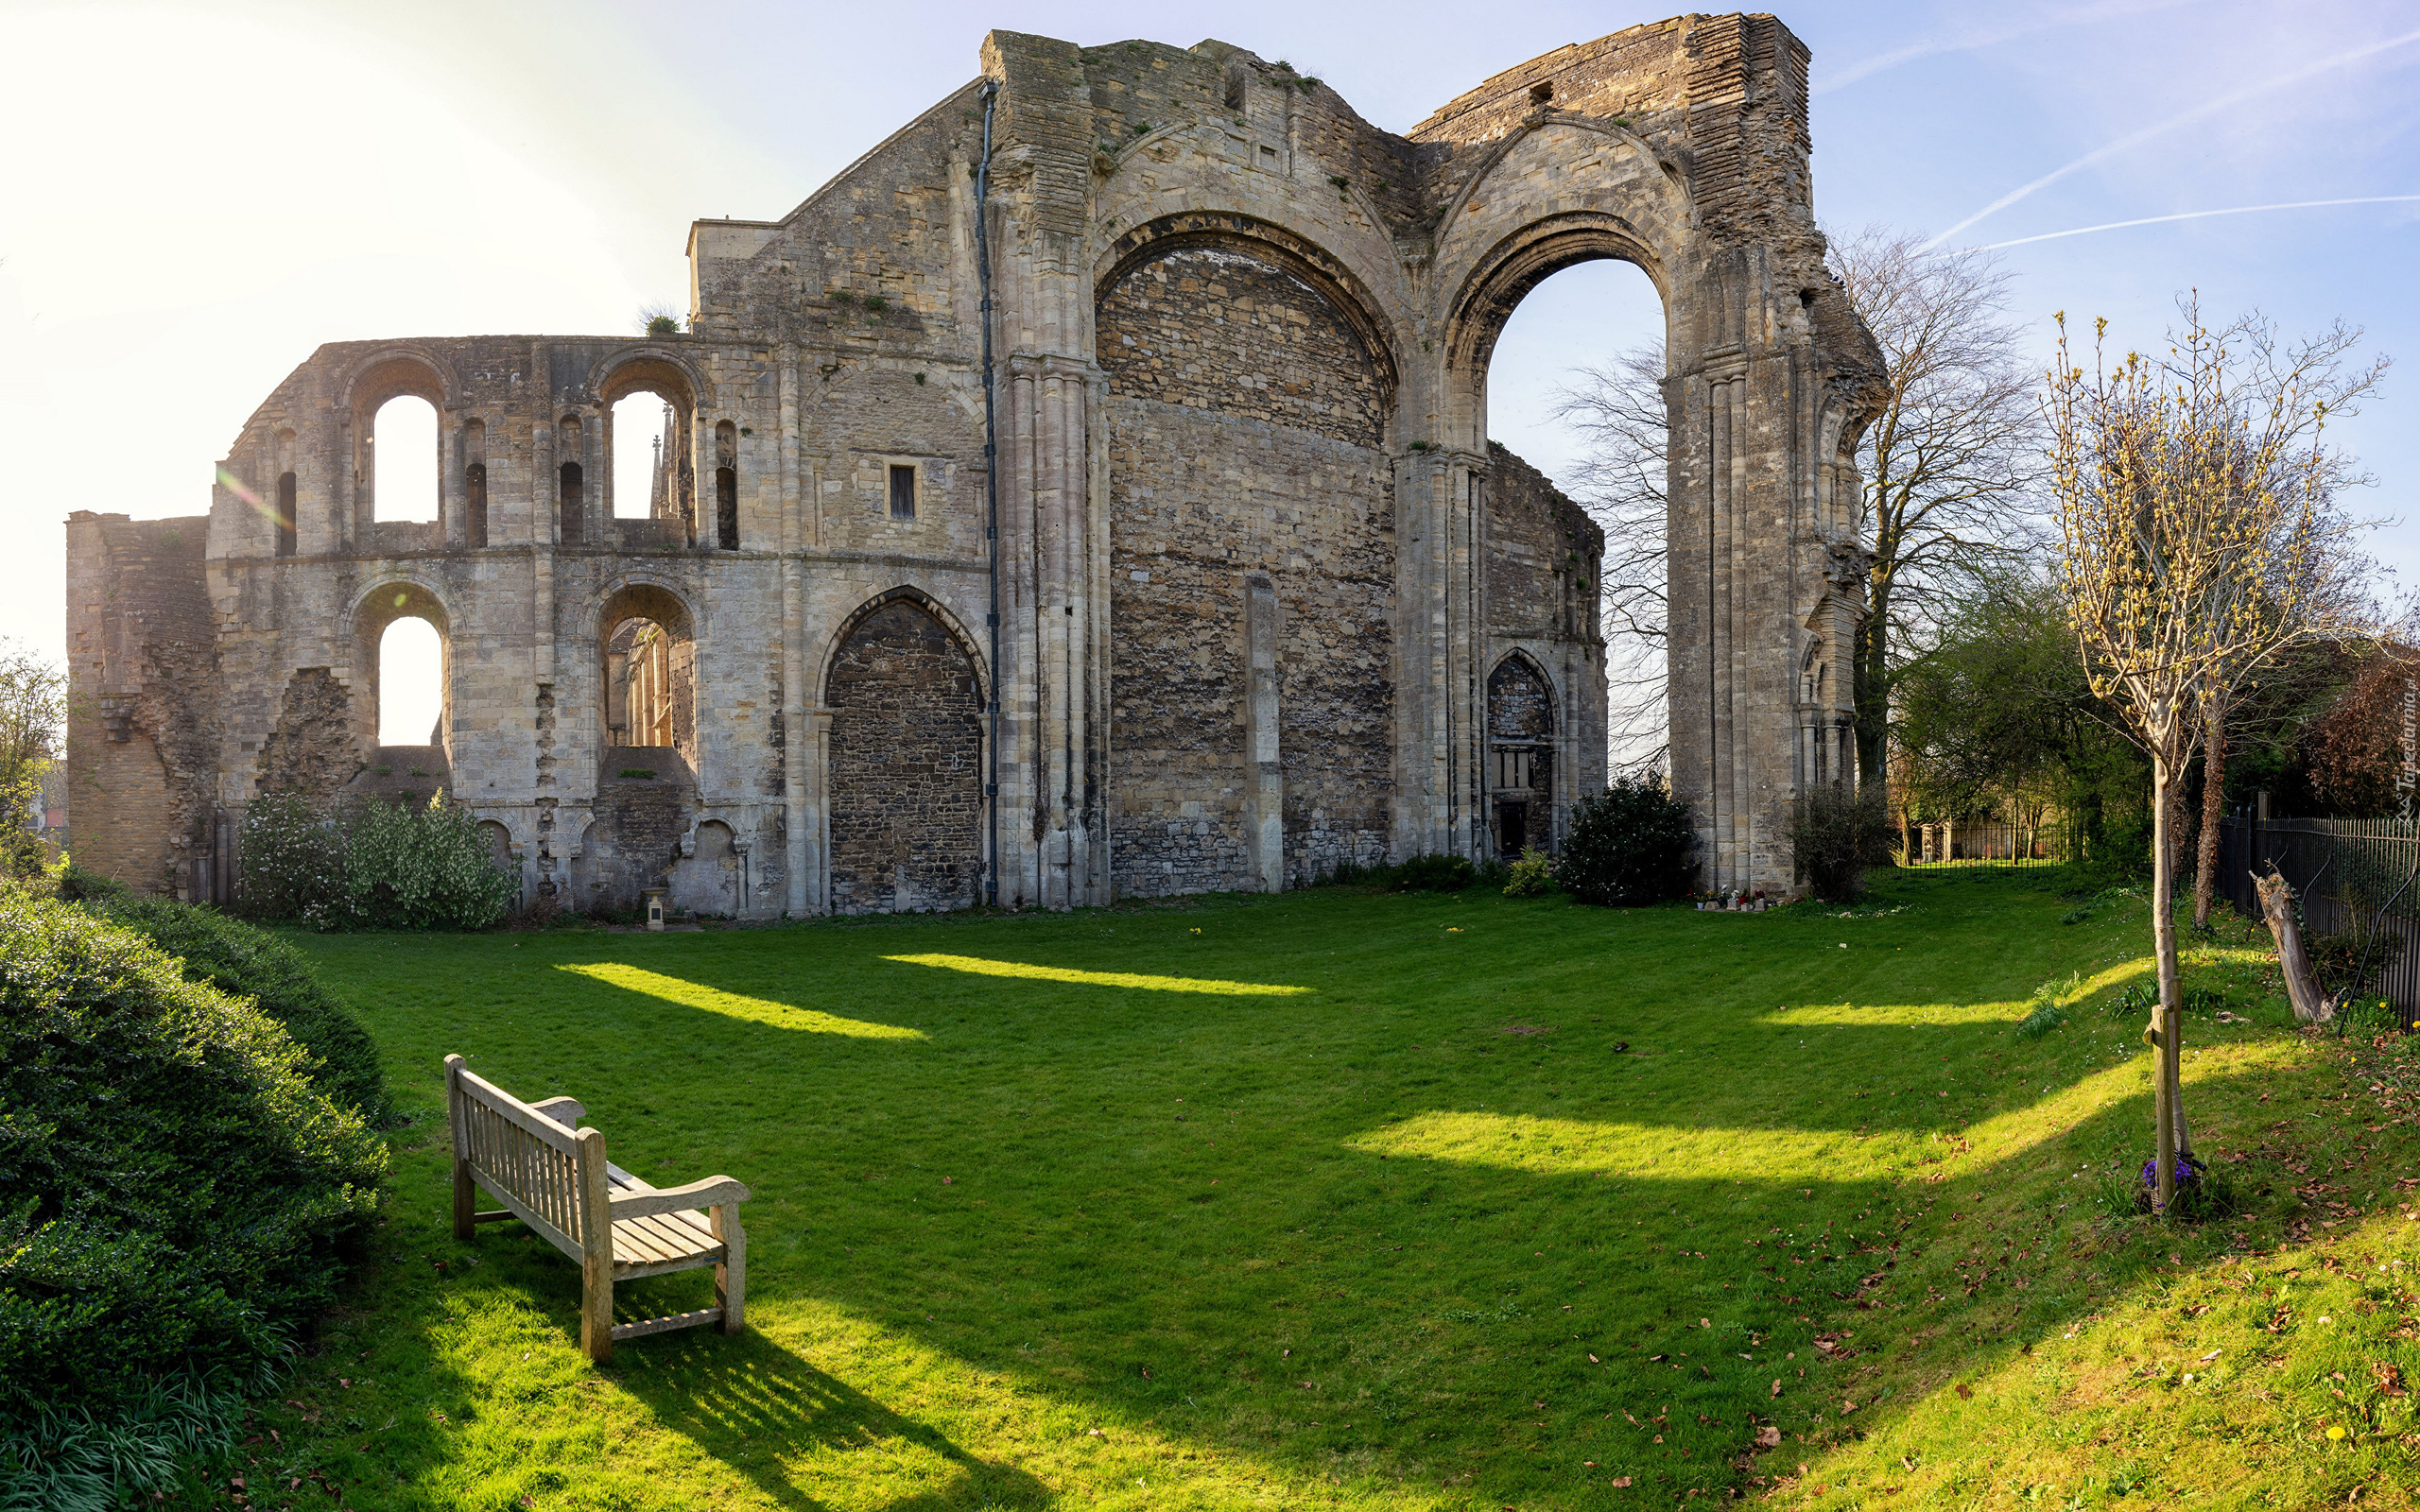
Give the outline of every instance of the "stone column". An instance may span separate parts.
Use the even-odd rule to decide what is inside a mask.
[[[1244,823],[1261,891],[1277,892],[1284,887],[1284,781],[1280,748],[1280,703],[1276,659],[1278,603],[1272,580],[1255,574],[1244,579],[1245,632],[1248,686],[1245,729],[1247,788]]]

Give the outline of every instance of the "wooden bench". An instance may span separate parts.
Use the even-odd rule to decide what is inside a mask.
[[[737,1206],[752,1194],[740,1181],[720,1175],[675,1188],[658,1189],[609,1162],[601,1130],[575,1127],[585,1109],[570,1096],[527,1105],[468,1070],[462,1056],[448,1055],[445,1063],[454,1159],[454,1229],[457,1239],[470,1240],[477,1224],[517,1218],[583,1265],[581,1348],[596,1363],[609,1360],[614,1341],[711,1323],[733,1334],[744,1329],[745,1239]],[[715,1268],[716,1307],[618,1325],[613,1321],[614,1281],[710,1266]],[[502,1211],[476,1211],[476,1190],[484,1190],[504,1205]]]

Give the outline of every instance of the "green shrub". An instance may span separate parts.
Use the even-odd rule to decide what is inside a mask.
[[[436,796],[425,807],[361,800],[330,810],[318,809],[295,794],[260,796],[247,809],[240,838],[238,897],[243,910],[254,918],[301,919],[325,931],[368,928],[473,930],[502,919],[519,899],[519,877],[495,860],[471,812]]]
[[[1616,779],[1604,792],[1584,797],[1574,805],[1568,833],[1549,869],[1554,881],[1582,902],[1602,905],[1637,905],[1680,896],[1688,890],[1696,875],[1696,834],[1687,805],[1673,799],[1661,778],[1628,776]]]
[[[254,919],[320,920],[313,915],[345,898],[342,836],[333,813],[317,807],[297,792],[261,794],[249,803],[239,829],[237,894],[241,909]]]
[[[107,1421],[179,1374],[256,1381],[288,1352],[290,1334],[324,1306],[373,1213],[387,1152],[355,1112],[337,1107],[308,1080],[302,1051],[265,1012],[181,974],[178,964],[132,931],[74,905],[14,888],[0,894],[0,1422],[30,1424],[42,1410],[83,1409]]]
[[[1858,790],[1841,785],[1820,784],[1804,796],[1796,805],[1789,834],[1797,869],[1819,899],[1828,902],[1854,903],[1863,896],[1866,869],[1890,862],[1893,833],[1883,794],[1878,787]]]
[[[2041,998],[2019,1023],[2015,1032],[2020,1039],[2031,1040],[2041,1038],[2060,1026],[2064,1020],[2057,1003],[2050,998]]]
[[[1472,885],[1477,874],[1472,863],[1463,857],[1445,853],[1414,855],[1392,868],[1388,884],[1390,890],[1450,892],[1462,890]]]
[[[1525,850],[1520,859],[1511,866],[1502,891],[1507,897],[1526,897],[1545,894],[1553,885],[1551,870],[1551,858],[1542,851],[1532,848]]]
[[[194,1490],[202,1466],[226,1458],[233,1449],[250,1394],[264,1394],[274,1383],[274,1371],[265,1370],[242,1381],[222,1370],[207,1373],[187,1369],[149,1382],[141,1392],[100,1411],[84,1404],[39,1405],[29,1417],[0,1429],[0,1509],[39,1508],[45,1512],[115,1512],[134,1498],[166,1499]]]
[[[374,1124],[384,1120],[386,1106],[377,1053],[368,1034],[344,1005],[322,987],[305,955],[274,935],[210,909],[162,899],[136,898],[120,890],[116,897],[94,899],[86,907],[140,934],[164,953],[180,959],[185,977],[216,988],[232,997],[250,998],[306,1053],[304,1069],[324,1095]]]

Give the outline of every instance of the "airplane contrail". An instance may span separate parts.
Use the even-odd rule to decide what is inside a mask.
[[[1937,248],[1960,232],[2077,171],[2173,129],[2230,110],[2249,99],[2419,40],[2420,30],[2414,30],[2316,61],[2293,72],[2273,77],[2219,97],[2112,141],[2008,193],[1931,239],[1926,249]]]
[[[2193,0],[2139,0],[2131,4],[2103,3],[2079,7],[1996,27],[1977,30],[1962,35],[1918,41],[1854,62],[1837,72],[1821,72],[1809,94],[1818,97],[1913,60],[1944,54],[1975,51],[2074,24],[2118,20],[2190,4]]]
[[[2241,206],[2183,213],[2111,222],[2015,238],[1984,246],[1983,249],[1996,249],[2111,230],[2215,216],[2264,212],[2336,206],[2400,202],[2420,202],[2420,193]]]

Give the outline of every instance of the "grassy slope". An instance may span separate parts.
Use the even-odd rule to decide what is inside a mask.
[[[2270,1150],[2228,1169],[2273,1194],[2238,1223],[2174,1236],[2107,1215],[2149,1119],[2135,1024],[2084,1010],[2041,1042],[2011,1032],[2046,977],[2105,991],[2137,971],[2147,929],[2139,904],[2061,928],[2061,900],[2018,880],[1971,873],[1900,882],[1881,918],[1593,911],[1547,901],[1324,893],[1047,918],[906,921],[700,935],[333,938],[311,946],[377,1035],[405,1108],[393,1211],[355,1311],[332,1322],[244,1468],[255,1504],[507,1507],[1351,1506],[1658,1505],[1735,1487],[1811,1504],[2093,1504],[2133,1489],[2227,1504],[2408,1497],[2410,1399],[2384,1392],[2374,1361],[2420,1376],[2403,1268],[2420,1257],[2392,1178],[2413,1175],[2411,1132],[2343,1092],[2343,1052],[2276,1027],[2194,1022],[2189,1102],[2206,1150]],[[626,1345],[602,1373],[576,1355],[577,1267],[509,1224],[449,1238],[439,1060],[452,1049],[522,1096],[579,1095],[625,1166],[670,1181],[727,1171],[751,1183],[751,1334],[680,1333]],[[921,954],[1308,989],[1243,995],[988,975],[884,958]],[[2250,954],[2213,951],[2196,974],[2247,1005],[2265,996]],[[625,1288],[625,1313],[700,1305],[696,1274]],[[2360,1215],[2293,1211],[2289,1187],[2334,1175]],[[2269,1253],[2290,1222],[2324,1220],[2317,1247]],[[2281,1332],[2268,1295],[2295,1270]],[[1783,1444],[1746,1457],[1763,1425]]]

